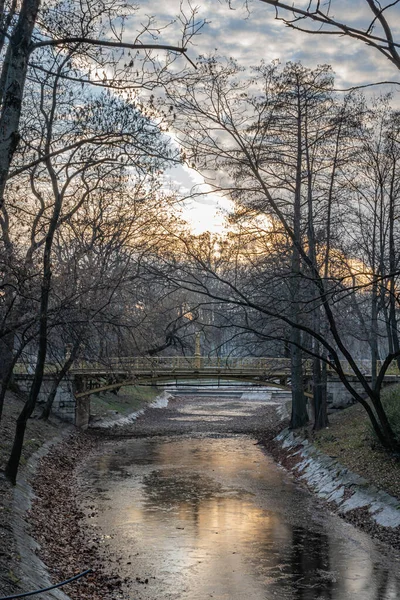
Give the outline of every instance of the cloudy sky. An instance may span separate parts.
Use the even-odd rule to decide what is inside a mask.
[[[242,0],[231,0],[231,10],[226,0],[193,0],[192,5],[198,8],[198,18],[208,21],[189,49],[191,58],[195,60],[198,55],[218,54],[235,58],[243,66],[255,65],[262,60],[301,61],[306,67],[313,68],[318,64],[331,64],[336,74],[336,88],[343,88],[386,80],[400,82],[400,73],[392,63],[375,49],[351,38],[335,36],[310,35],[287,28],[283,23],[274,19],[275,10],[259,0],[250,0],[250,13],[245,9]],[[372,18],[366,0],[331,0],[331,15],[353,27],[367,26]],[[227,204],[214,197],[205,198],[192,204],[186,210],[199,231],[207,227],[218,229],[222,222],[222,216],[218,214],[218,204],[226,208]],[[181,0],[140,0],[138,16],[144,20],[146,15],[154,15],[160,23],[170,22],[179,12]],[[189,169],[176,169],[169,175],[171,180],[184,191],[202,182],[200,177]],[[396,40],[400,40],[400,3],[385,12],[392,27]],[[179,40],[178,24],[167,29],[162,36],[163,41],[176,44]],[[391,86],[395,95],[394,102],[400,106],[400,87]],[[296,0],[295,5],[303,9],[308,5],[309,0]],[[189,13],[187,0],[183,0],[183,10]],[[381,6],[392,4],[392,0],[381,0]],[[375,34],[380,35],[379,29],[375,29]],[[286,0],[290,5],[293,0]]]

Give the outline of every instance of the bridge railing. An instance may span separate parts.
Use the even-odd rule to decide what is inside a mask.
[[[203,370],[210,369],[254,370],[259,371],[290,371],[290,359],[273,357],[238,357],[196,356],[150,357],[128,357],[108,358],[104,362],[84,361],[77,361],[74,365],[74,369],[94,369],[98,370],[105,369],[116,370],[123,369],[136,371],[147,370],[174,370],[185,369],[192,370],[198,368]],[[368,374],[371,370],[371,362],[367,360],[360,360],[356,362],[362,372]],[[303,371],[308,372],[312,371],[313,365],[311,359],[305,359],[303,363]],[[351,373],[352,369],[347,361],[341,361],[342,370],[347,373]],[[392,369],[398,372],[396,365],[392,365]],[[377,364],[378,370],[381,364]]]
[[[156,371],[203,370],[201,371],[212,370],[252,371],[269,373],[290,372],[290,359],[273,357],[237,357],[195,356],[151,357],[127,357],[109,358],[102,362],[88,361],[77,361],[74,365],[74,370],[116,371],[123,370],[131,372]],[[357,365],[363,374],[369,375],[371,371],[371,360],[357,360]],[[312,373],[313,367],[312,360],[307,359],[303,361],[303,371],[307,374]],[[344,372],[351,375],[353,371],[348,361],[339,361]],[[400,374],[397,364],[392,363],[387,374]],[[379,360],[377,366],[378,372],[382,364]]]
[[[290,373],[290,359],[284,358],[260,357],[175,356],[170,357],[143,357],[126,357],[110,358],[99,361],[76,360],[70,370],[74,373],[117,373],[122,371],[126,373],[180,372],[207,371],[213,372],[222,371],[263,373],[270,375],[276,373]],[[34,371],[32,364],[20,362],[16,364],[15,373],[32,375]],[[356,366],[366,375],[371,375],[371,360],[358,360]],[[47,363],[45,367],[45,374],[53,374],[60,370],[60,366],[55,364]],[[313,367],[311,359],[303,360],[303,370],[305,374],[311,374]],[[400,375],[397,364],[393,362],[387,371],[387,375]],[[347,361],[341,361],[341,366],[344,372],[351,375],[353,371]],[[382,364],[379,360],[377,364],[378,373]]]
[[[104,370],[117,371],[122,370],[131,372],[156,371],[174,371],[185,370],[189,371],[198,370],[227,370],[238,371],[242,370],[246,371],[253,370],[258,372],[263,371],[278,371],[287,370],[291,363],[287,359],[271,358],[243,357],[215,357],[193,356],[176,356],[174,357],[122,357],[109,359],[103,362],[81,361],[75,361],[73,368],[74,371],[83,371],[92,370],[99,371]]]

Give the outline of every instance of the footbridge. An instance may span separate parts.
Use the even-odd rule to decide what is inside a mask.
[[[282,387],[290,387],[291,381],[291,362],[289,358],[269,357],[209,357],[198,355],[194,356],[152,357],[134,357],[112,358],[103,362],[81,361],[74,364],[71,372],[76,378],[81,380],[81,389],[76,391],[76,397],[83,397],[94,393],[117,389],[122,386],[142,384],[156,385],[171,381],[185,385],[185,380],[192,380],[214,381],[213,385],[223,380],[237,380],[257,384],[265,384]],[[311,360],[303,360],[303,381],[306,393],[311,388],[313,369],[313,364]],[[371,362],[367,360],[357,362],[358,368],[363,372],[367,379],[371,377]],[[397,380],[400,376],[397,366],[393,365],[386,377],[387,380]],[[341,360],[341,366],[346,375],[351,378],[354,374],[348,362]],[[330,377],[337,377],[336,373],[328,367],[328,373]]]
[[[146,384],[156,385],[160,383],[171,381],[180,382],[184,384],[184,380],[200,379],[205,380],[238,380],[259,383],[269,383],[284,386],[290,385],[290,363],[289,359],[249,357],[241,358],[231,357],[175,356],[173,357],[144,357],[109,359],[106,363],[81,362],[75,363],[71,372],[76,376],[83,378],[85,389],[77,393],[77,397],[82,397],[89,394],[114,389],[123,385]],[[304,372],[311,375],[313,369],[311,365],[304,365]]]
[[[266,385],[290,390],[291,378],[290,359],[265,357],[208,357],[197,355],[193,356],[153,357],[126,357],[110,358],[100,361],[75,361],[69,373],[59,385],[54,406],[55,411],[69,420],[81,425],[87,424],[90,412],[90,395],[108,391],[118,391],[121,387],[136,385],[150,385],[163,387],[172,383],[181,386],[192,386],[195,380],[199,386],[215,386],[237,381],[255,385]],[[328,398],[335,401],[339,407],[351,403],[349,393],[337,377],[336,373],[328,368]],[[47,364],[40,396],[41,401],[45,401],[53,385],[58,369],[56,365]],[[32,369],[21,363],[16,369],[15,380],[23,391],[28,391],[33,377]],[[310,394],[312,381],[312,360],[303,360],[304,387],[306,394]],[[396,366],[385,377],[385,384],[400,381],[400,375]],[[342,368],[356,387],[358,383],[348,363],[342,362]],[[370,361],[358,361],[358,366],[368,379],[370,375]]]

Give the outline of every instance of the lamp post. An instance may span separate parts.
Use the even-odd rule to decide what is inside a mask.
[[[196,331],[195,336],[195,359],[194,363],[195,369],[200,369],[201,367],[201,352],[200,339],[201,333]]]

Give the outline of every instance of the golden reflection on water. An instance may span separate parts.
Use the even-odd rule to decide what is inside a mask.
[[[234,437],[226,439],[169,439],[133,440],[110,448],[110,452],[89,465],[87,475],[94,486],[102,486],[97,499],[99,516],[94,524],[108,538],[108,547],[116,559],[115,567],[123,577],[128,577],[128,592],[135,592],[135,599],[198,600],[270,600],[274,599],[329,600],[393,600],[400,596],[395,573],[377,565],[377,553],[368,538],[339,520],[335,521],[335,531],[314,518],[314,509],[308,495],[288,481],[283,474],[250,439]],[[149,578],[149,584],[144,586],[137,583],[136,577]]]

